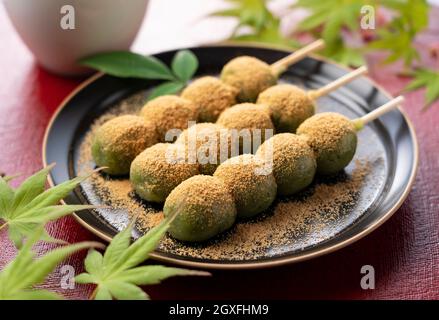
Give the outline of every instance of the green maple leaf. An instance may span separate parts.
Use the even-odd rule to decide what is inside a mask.
[[[385,60],[386,63],[392,63],[402,59],[406,67],[410,66],[414,60],[419,60],[419,55],[418,51],[414,48],[412,44],[413,40],[413,36],[403,28],[405,28],[401,20],[395,20],[388,29],[383,29],[378,31],[379,39],[368,44],[368,48],[388,51],[390,54]]]
[[[293,7],[301,7],[310,11],[310,15],[299,24],[299,30],[311,32],[325,40],[326,48],[323,54],[339,62],[357,66],[364,63],[363,52],[368,49],[389,51],[389,55],[384,62],[391,63],[401,59],[406,67],[419,57],[418,53],[412,44],[416,34],[428,25],[428,6],[425,0],[410,0],[406,1],[394,0],[372,0],[365,4],[363,0],[337,0],[331,1],[309,0],[299,0]],[[361,8],[366,4],[376,7],[382,6],[392,10],[396,16],[387,27],[377,30],[378,39],[370,43],[362,50],[358,48],[351,48],[344,43],[342,36],[344,29],[353,32],[358,31],[361,17]]]
[[[239,19],[238,28],[244,26],[250,26],[255,29],[256,33],[260,31],[264,26],[268,22],[266,21],[274,18],[272,14],[267,10],[266,5],[267,1],[263,0],[227,0],[225,1],[231,3],[232,7],[228,9],[215,12],[211,14],[212,16],[225,17],[234,17]]]
[[[329,47],[328,47],[323,51],[323,55],[327,56],[337,61],[342,64],[350,66],[354,66],[358,67],[366,64],[366,62],[363,55],[363,51],[359,48],[354,48],[348,47],[344,45],[341,39],[340,39],[334,43]]]
[[[409,67],[414,60],[419,60],[419,53],[413,46],[413,42],[418,32],[422,31],[428,24],[428,14],[429,8],[427,2],[423,0],[410,0],[406,1],[390,0],[383,0],[382,5],[392,10],[397,15],[386,28],[378,30],[378,39],[369,44],[367,48],[385,50],[390,53],[385,62],[390,63],[403,59],[405,67]]]
[[[23,239],[33,233],[35,229],[40,225],[59,218],[75,211],[94,208],[94,206],[86,205],[57,205],[61,199],[65,197],[87,177],[78,177],[58,185],[45,191],[46,180],[49,172],[53,167],[53,164],[43,169],[27,179],[15,190],[8,183],[10,179],[0,178],[0,220],[4,220],[4,224],[0,226],[0,229],[7,227],[9,237],[19,249],[22,245]],[[42,234],[42,240],[59,242],[59,240],[53,239],[44,231]]]
[[[415,33],[421,31],[428,26],[428,14],[429,8],[428,4],[426,0],[408,0],[404,1],[396,0],[380,0],[376,3],[382,5],[387,8],[392,10],[398,14],[398,19],[402,21],[406,26],[408,28]]]
[[[431,106],[435,101],[439,99],[439,72],[425,69],[420,69],[415,71],[413,80],[406,86],[405,91],[413,91],[424,87],[426,88],[425,99],[425,104],[423,108],[424,110]]]
[[[43,225],[34,230],[22,248],[18,252],[17,256],[0,272],[0,300],[46,300],[61,299],[62,297],[50,291],[39,289],[35,289],[34,286],[43,282],[49,273],[62,261],[69,255],[77,251],[87,248],[102,246],[94,242],[85,242],[64,246],[53,250],[38,259],[35,259],[35,254],[31,247],[43,236],[44,230]]]
[[[330,1],[308,0],[300,0],[292,7],[296,8],[299,7],[307,9],[311,14],[299,23],[298,28],[299,31],[308,31],[324,39],[326,47],[322,54],[343,64],[353,66],[359,66],[365,63],[362,51],[358,48],[352,48],[345,45],[342,36],[343,30],[357,31],[359,28],[359,24],[361,13],[361,8],[365,3],[360,0],[340,0]]]
[[[361,8],[364,4],[364,1],[358,0],[337,0],[331,1],[309,0],[299,0],[293,7],[301,7],[310,10],[311,14],[299,24],[299,29],[302,31],[311,31],[318,27],[323,26],[322,36],[326,43],[329,44],[334,43],[338,39],[343,28],[347,28],[353,31],[358,30],[359,26],[359,20],[361,13]]]
[[[291,47],[295,48],[299,46],[297,42],[282,35],[280,31],[280,19],[272,14],[267,7],[268,0],[225,0],[232,5],[229,9],[213,12],[210,16],[223,17],[229,17],[237,19],[238,23],[232,34],[231,39],[233,40],[247,42],[262,42],[291,48]],[[241,31],[245,28],[247,29],[245,34],[241,34]]]
[[[157,265],[137,266],[146,259],[149,255],[156,247],[168,228],[173,218],[167,218],[154,228],[130,245],[132,231],[134,223],[132,223],[125,229],[115,236],[105,251],[104,255],[93,249],[89,251],[85,261],[85,268],[87,272],[76,276],[75,280],[79,283],[91,283],[96,285],[93,297],[99,300],[109,300],[114,298],[120,300],[144,300],[149,298],[147,294],[138,286],[145,285],[156,284],[169,277],[176,276],[210,275],[205,272],[182,269]]]

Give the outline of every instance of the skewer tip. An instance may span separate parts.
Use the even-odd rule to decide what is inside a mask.
[[[399,96],[395,98],[384,104],[378,108],[359,118],[353,120],[352,122],[354,125],[357,131],[363,129],[366,124],[393,110],[396,108],[405,100],[403,96]]]
[[[306,56],[325,47],[325,43],[323,39],[319,39],[297,50],[291,54],[271,64],[271,68],[273,73],[277,76],[284,72],[289,66],[297,62],[302,59]]]

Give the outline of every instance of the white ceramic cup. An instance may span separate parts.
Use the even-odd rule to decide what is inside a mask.
[[[12,22],[22,39],[43,67],[52,72],[65,75],[75,75],[87,72],[85,68],[78,66],[77,61],[82,57],[101,52],[120,50],[128,50],[134,40],[141,25],[147,8],[148,0],[23,0],[4,0],[4,4]],[[61,20],[66,14],[61,12],[61,8],[66,5],[71,5],[74,9],[74,21],[75,29],[62,29]]]

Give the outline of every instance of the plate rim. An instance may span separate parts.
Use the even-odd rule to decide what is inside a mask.
[[[222,264],[224,263],[219,263],[192,261],[165,256],[153,251],[148,257],[158,261],[187,267],[220,270],[230,270],[259,269],[280,266],[308,260],[334,252],[347,246],[359,240],[374,231],[388,220],[401,206],[408,196],[412,188],[415,181],[419,165],[419,147],[416,132],[412,122],[400,105],[397,108],[406,122],[413,142],[414,150],[414,164],[411,171],[409,180],[401,196],[395,204],[382,216],[364,230],[338,243],[334,244],[329,247],[320,249],[300,256],[292,257],[285,256],[276,258],[270,261],[254,261]],[[98,72],[82,82],[63,99],[52,115],[48,123],[44,133],[42,148],[42,159],[44,168],[48,165],[46,155],[48,137],[54,122],[60,113],[71,99],[84,88],[106,74],[102,72]],[[267,49],[273,49],[290,53],[294,51],[283,47],[255,43],[238,43],[235,41],[227,41],[223,42],[199,46],[197,47],[245,47]],[[103,240],[109,242],[111,241],[111,237],[90,225],[77,214],[74,212],[72,215],[80,225]],[[323,62],[335,65],[343,70],[350,71],[351,69],[336,62],[328,58],[312,54],[312,58]],[[363,79],[369,82],[378,89],[387,97],[392,100],[393,96],[385,89],[367,76],[363,76]],[[50,173],[47,178],[50,187],[54,187],[55,184]],[[154,53],[153,55],[169,51],[178,50],[176,49]],[[66,204],[63,199],[59,203]]]

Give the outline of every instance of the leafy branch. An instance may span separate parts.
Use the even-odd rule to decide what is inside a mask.
[[[370,0],[366,4],[363,0],[334,0],[330,1],[312,0],[298,0],[289,10],[305,9],[308,14],[298,25],[293,35],[299,36],[304,33],[324,39],[326,47],[322,54],[345,65],[356,66],[365,64],[365,53],[376,51],[386,51],[388,55],[384,62],[389,63],[402,61],[404,66],[403,74],[414,75],[413,81],[417,86],[409,85],[407,91],[423,87],[427,88],[425,99],[427,107],[439,99],[439,93],[435,79],[438,72],[422,67],[418,70],[413,70],[413,63],[419,60],[419,52],[413,44],[418,34],[428,26],[428,17],[429,7],[426,0]],[[281,19],[274,16],[269,10],[267,5],[270,0],[223,0],[232,5],[229,9],[212,13],[211,16],[228,17],[236,18],[238,25],[231,37],[232,40],[244,41],[248,40],[272,44],[281,44],[293,48],[297,47],[297,43],[291,43],[289,38],[280,35],[280,25]],[[367,4],[374,9],[377,30],[363,30],[359,27],[363,17],[361,10]],[[251,30],[249,34],[241,37],[239,33],[242,27]],[[391,14],[387,18],[383,15],[384,10]],[[356,42],[354,47],[350,42]]]
[[[44,191],[47,176],[54,165],[50,165],[27,179],[15,190],[8,183],[10,178],[0,177],[0,217],[4,222],[0,229],[7,228],[9,237],[19,249],[17,256],[0,272],[0,300],[11,299],[61,299],[62,297],[52,292],[35,288],[35,286],[43,282],[49,273],[63,260],[74,252],[87,248],[105,248],[101,244],[94,242],[84,242],[60,247],[47,253],[39,259],[35,259],[35,252],[31,249],[39,240],[55,242],[63,242],[49,236],[43,226],[49,221],[55,220],[74,211],[93,208],[95,206],[81,205],[55,205],[89,176],[77,177]],[[131,244],[131,237],[134,221],[125,229],[113,238],[103,255],[95,249],[90,250],[85,260],[85,268],[87,272],[76,276],[77,283],[92,283],[97,285],[91,299],[147,299],[148,295],[137,286],[141,285],[156,284],[165,279],[174,276],[206,276],[210,273],[155,265],[139,266],[155,248],[167,230],[174,217],[167,218],[160,224]],[[180,76],[188,76],[187,69],[178,69],[178,60],[175,68]]]
[[[90,67],[113,76],[128,78],[136,78],[154,80],[164,80],[164,82],[153,89],[147,99],[152,99],[160,95],[173,94],[182,90],[198,69],[198,59],[190,50],[181,50],[175,54],[171,63],[171,68],[155,57],[142,55],[131,52],[124,51],[103,53],[84,58],[79,61],[82,65]]]

